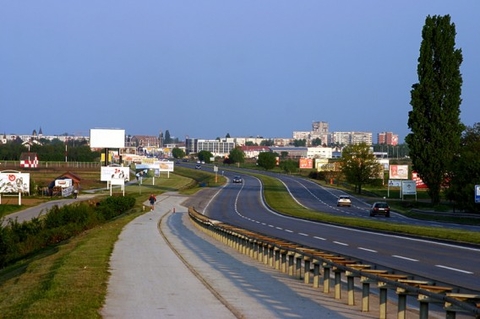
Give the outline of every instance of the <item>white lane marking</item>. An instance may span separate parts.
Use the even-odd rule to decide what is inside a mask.
[[[288,229],[285,229],[286,232],[293,233],[293,231]]]
[[[392,255],[392,257],[401,259],[405,260],[418,262],[418,260],[416,259],[411,258],[403,256],[397,255]]]
[[[350,246],[346,243],[336,241],[333,241],[333,243],[344,246]]]
[[[279,230],[283,230],[283,228],[276,226],[278,227],[274,227]]]
[[[309,235],[305,233],[298,233],[298,235],[304,236],[308,237]]]
[[[358,249],[365,251],[376,253],[379,252],[375,250],[362,247],[358,247]]]
[[[473,274],[473,272],[468,271],[460,269],[450,267],[442,265],[434,265],[437,267],[445,269],[454,271],[463,273],[468,274]]]
[[[317,236],[312,237],[319,240],[324,240],[325,242],[326,238],[319,237]]]

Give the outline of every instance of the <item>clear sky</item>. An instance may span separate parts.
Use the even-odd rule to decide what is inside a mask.
[[[212,139],[226,136],[292,137],[292,131],[309,131],[313,121],[327,121],[331,131],[368,131],[374,133],[374,143],[378,132],[389,131],[399,134],[401,144],[409,131],[407,125],[411,85],[418,81],[416,70],[422,31],[427,15],[449,15],[456,26],[456,47],[462,49],[464,60],[461,67],[463,78],[461,116],[463,123],[470,126],[480,121],[480,0],[404,0],[400,1],[368,0],[320,1],[249,0],[239,1],[212,0],[90,1],[18,1],[0,0],[0,134],[29,134],[40,127],[45,135],[63,134],[88,135],[90,128],[120,128],[132,135],[153,135],[169,130],[171,136]]]

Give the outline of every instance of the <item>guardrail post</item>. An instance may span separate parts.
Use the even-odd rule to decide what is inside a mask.
[[[273,245],[269,244],[268,247],[268,264],[270,267],[274,267],[274,249]]]
[[[287,253],[288,261],[288,275],[290,276],[294,276],[294,265],[295,253],[290,251],[290,252]]]
[[[397,293],[398,297],[398,302],[397,319],[406,319],[407,301],[407,294],[403,293]]]
[[[314,288],[318,288],[320,283],[320,266],[319,261],[315,260],[313,262],[314,271],[313,269],[313,286]]]
[[[246,237],[242,235],[241,238],[241,248],[240,252],[245,255],[246,255],[247,250],[248,238],[246,238]]]
[[[280,270],[281,268],[281,253],[280,248],[276,247],[274,248],[275,260],[275,268],[276,270]]]
[[[334,288],[335,294],[334,292],[335,298],[336,299],[341,299],[341,276],[342,272],[340,269],[336,268],[333,269],[334,273]]]
[[[355,299],[354,288],[355,290],[354,282],[355,274],[352,272],[348,271],[346,272],[347,282],[347,295],[348,305],[353,306],[355,305]]]
[[[303,255],[297,253],[294,255],[295,261],[295,275],[298,279],[302,279],[302,261]]]
[[[280,251],[281,261],[281,272],[286,273],[287,271],[287,251],[285,249],[281,249]]]
[[[310,282],[311,273],[310,275],[311,268],[311,261],[310,257],[306,256],[304,258],[304,282],[305,284],[309,284]]]
[[[323,270],[323,292],[325,293],[329,293],[330,291],[330,273],[331,265],[325,262],[324,262],[322,266]]]
[[[379,294],[379,318],[382,319],[386,319],[387,317],[387,300],[388,302],[387,296],[388,290],[386,287],[386,283],[382,282],[378,282]]]
[[[370,287],[371,279],[365,276],[361,276],[362,290],[362,312],[369,312],[369,303]]]

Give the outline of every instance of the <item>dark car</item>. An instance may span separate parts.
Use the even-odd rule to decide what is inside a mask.
[[[370,216],[380,215],[384,215],[386,217],[390,217],[390,209],[389,205],[385,202],[375,202],[372,206],[370,210]]]
[[[242,178],[239,176],[234,176],[233,179],[233,183],[242,183]]]
[[[200,164],[196,164],[195,167],[195,169],[201,169],[201,165]]]

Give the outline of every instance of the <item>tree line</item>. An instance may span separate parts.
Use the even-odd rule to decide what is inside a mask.
[[[100,152],[91,150],[86,140],[71,140],[66,143],[58,139],[49,140],[45,139],[40,139],[38,143],[24,144],[22,140],[9,141],[5,144],[0,144],[0,160],[7,161],[19,161],[22,153],[28,152],[32,152],[36,153],[39,160],[44,161],[64,161],[67,156],[68,161],[81,162],[90,162],[99,161],[101,156]]]

